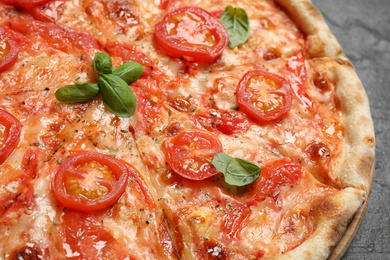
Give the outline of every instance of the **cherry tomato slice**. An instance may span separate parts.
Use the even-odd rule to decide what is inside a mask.
[[[212,160],[215,154],[222,152],[222,146],[217,137],[210,133],[199,130],[190,130],[182,133],[174,137],[167,145],[167,153],[168,163],[175,172],[185,178],[193,180],[203,180],[219,173],[211,163]]]
[[[67,245],[62,249],[66,254],[67,258],[74,259],[134,259],[134,258],[120,241],[113,236],[112,231],[104,225],[102,219],[95,214],[84,213],[68,210],[66,210],[61,216],[60,222],[61,224],[59,227],[63,245]]]
[[[276,120],[282,117],[290,110],[292,101],[290,86],[287,83],[282,77],[265,71],[257,70],[255,71],[250,71],[245,74],[240,81],[237,88],[237,98],[239,106],[244,112],[263,123]]]
[[[42,5],[37,6],[29,10],[34,18],[41,21],[55,23],[61,16],[63,10],[62,7],[65,3],[65,0],[55,0]]]
[[[12,153],[16,146],[20,137],[21,130],[23,125],[12,115],[5,111],[0,109],[0,164],[2,164],[9,156]]]
[[[224,210],[224,214],[222,217],[222,221],[221,230],[223,235],[224,233],[223,239],[228,243],[233,241],[239,239],[239,235],[242,230],[246,225],[249,219],[251,213],[251,209],[244,204],[236,201],[232,201],[223,205]]]
[[[15,19],[8,22],[13,30],[22,34],[32,39],[40,41],[44,41],[51,47],[55,49],[60,50],[67,53],[81,55],[91,55],[95,53],[95,50],[99,50],[99,44],[90,34],[82,32],[78,32],[70,29],[66,29],[54,23],[44,22],[36,20],[30,19]]]
[[[298,183],[300,179],[306,177],[306,172],[302,170],[302,166],[294,162],[289,159],[284,158],[284,159],[275,160],[265,165],[258,180],[253,184],[253,188],[250,190],[253,190],[251,197],[255,200],[263,200],[267,197],[270,197],[276,200],[280,192],[280,187],[283,185],[293,185]]]
[[[312,111],[313,109],[313,99],[309,96],[306,85],[307,78],[306,77],[307,73],[305,65],[305,58],[302,52],[300,52],[295,56],[291,57],[287,62],[286,66],[286,70],[283,75],[285,75],[286,79],[291,87],[293,93],[304,106],[308,109]]]
[[[112,157],[103,154],[90,152],[86,152],[73,155],[66,159],[62,163],[55,173],[52,182],[52,189],[57,198],[65,207],[80,211],[93,211],[102,210],[114,204],[124,192],[126,187],[128,176],[128,169],[126,165],[120,161]]]
[[[166,14],[162,21],[156,24],[155,29],[156,40],[161,47],[170,55],[174,57],[179,57],[188,56],[199,62],[213,63],[222,53],[228,43],[229,38],[226,30],[216,17],[204,10],[196,7],[183,7]]]
[[[38,5],[46,3],[50,1],[51,0],[2,0],[3,3],[16,6],[28,8],[38,6]]]
[[[19,51],[19,47],[18,45],[15,41],[13,37],[9,32],[8,30],[10,30],[5,26],[1,26],[0,29],[0,73],[5,71],[12,67],[14,63],[15,63],[18,56]]]

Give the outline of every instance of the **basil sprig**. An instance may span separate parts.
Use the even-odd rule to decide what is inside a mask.
[[[116,68],[113,67],[111,58],[107,53],[97,52],[94,58],[94,69],[99,73],[98,80],[98,84],[76,82],[76,85],[68,85],[59,89],[54,93],[58,101],[65,102],[82,102],[93,98],[101,92],[103,101],[108,110],[120,117],[131,117],[136,111],[137,100],[132,90],[129,85],[137,80],[142,74],[144,70],[143,66],[136,62],[128,62],[121,65]]]
[[[59,89],[55,92],[56,99],[59,101],[64,102],[83,102],[93,98],[98,95],[100,91],[98,86],[97,84],[89,83],[82,83],[78,82],[74,85],[67,85]]]
[[[98,79],[99,85],[102,95],[103,101],[109,111],[120,117],[128,117],[134,114],[136,108],[137,100],[133,92],[126,82],[117,76],[113,74],[101,74]]]
[[[112,73],[113,70],[112,61],[111,57],[106,53],[101,52],[97,52],[95,53],[94,62],[94,69],[99,73],[104,74],[108,74]]]
[[[224,178],[227,183],[231,185],[240,186],[244,186],[252,183],[256,181],[259,177],[261,173],[262,169],[253,163],[240,158],[232,157],[224,153],[217,153],[213,158],[212,163],[218,171],[224,174]]]
[[[250,27],[249,18],[245,10],[241,8],[236,8],[231,6],[227,6],[221,15],[220,21],[226,29],[229,36],[229,48],[233,48],[241,44],[245,43],[251,34],[250,31]]]
[[[130,84],[134,82],[139,79],[139,78],[142,74],[144,69],[143,66],[136,62],[128,62],[118,66],[115,70],[114,68],[113,74],[119,77],[120,78],[128,84]]]

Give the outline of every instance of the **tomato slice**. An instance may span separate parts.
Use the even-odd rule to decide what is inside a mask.
[[[196,7],[183,7],[166,14],[162,21],[156,24],[155,29],[156,40],[161,47],[170,55],[174,57],[180,57],[187,56],[192,58],[196,61],[209,63],[213,63],[222,53],[228,43],[229,38],[226,30],[216,17],[204,10]]]
[[[63,10],[61,9],[64,4],[65,4],[65,0],[56,0],[47,3],[43,5],[36,6],[36,7],[29,10],[35,19],[42,21],[47,22],[55,23],[61,16]]]
[[[137,129],[147,131],[151,131],[162,119],[163,106],[160,100],[154,100],[152,95],[151,95],[146,91],[141,88],[133,88],[134,93],[137,99],[137,110],[138,114],[137,123]]]
[[[3,3],[16,6],[29,8],[32,7],[49,2],[51,0],[2,0]]]
[[[246,225],[249,219],[251,213],[251,209],[244,204],[236,201],[231,201],[223,205],[224,213],[222,219],[222,223],[221,230],[224,235],[223,239],[228,243],[233,241],[239,239],[239,235],[242,230]]]
[[[199,130],[190,130],[182,133],[174,137],[167,145],[167,153],[168,163],[175,172],[185,178],[193,180],[203,180],[219,173],[211,163],[212,160],[215,154],[223,152],[222,146],[217,137],[210,133]]]
[[[55,49],[60,50],[67,53],[81,55],[91,55],[95,53],[95,51],[99,49],[99,44],[91,35],[87,33],[74,31],[70,29],[66,29],[54,23],[44,22],[36,20],[30,19],[17,19],[9,21],[9,22],[13,30],[21,33],[29,38],[34,39],[41,41],[45,41],[49,46]]]
[[[287,62],[286,66],[286,70],[284,74],[294,94],[304,106],[306,108],[313,111],[313,99],[308,95],[307,90],[306,84],[307,78],[307,73],[305,65],[305,58],[302,51],[297,54],[297,55],[290,58]]]
[[[245,74],[240,81],[237,88],[237,98],[239,106],[245,113],[264,123],[278,119],[285,115],[290,110],[292,101],[290,86],[287,83],[281,76],[264,71],[256,70],[254,71],[250,71]]]
[[[265,165],[258,180],[254,183],[251,189],[252,191],[251,195],[252,199],[260,201],[265,199],[266,197],[270,197],[276,200],[280,192],[280,187],[284,185],[293,185],[298,183],[300,179],[306,177],[306,171],[302,171],[302,166],[294,162],[289,159],[283,158],[271,162]]]
[[[4,26],[0,26],[0,73],[5,71],[12,67],[14,63],[15,63],[18,56],[19,51],[19,47],[13,37],[9,32],[7,27],[3,25]]]
[[[65,207],[81,211],[93,211],[102,210],[114,204],[124,192],[126,187],[128,176],[128,169],[126,165],[120,161],[110,156],[98,153],[88,152],[73,155],[66,159],[62,163],[55,173],[52,182],[52,189],[57,198]]]
[[[157,66],[142,52],[137,50],[138,49],[134,46],[129,44],[120,44],[112,42],[107,42],[105,47],[111,56],[114,57],[116,56],[122,58],[123,62],[135,61],[144,66],[144,71],[142,75],[142,77],[146,78],[152,74],[152,68],[157,68]]]
[[[16,146],[20,137],[21,130],[23,125],[12,115],[5,111],[0,109],[0,164],[2,164],[9,156],[12,153]]]
[[[62,239],[62,246],[67,258],[76,259],[134,259],[134,258],[120,241],[114,237],[111,230],[104,226],[102,219],[94,214],[82,213],[69,210],[66,210],[61,217],[60,222],[60,235]]]

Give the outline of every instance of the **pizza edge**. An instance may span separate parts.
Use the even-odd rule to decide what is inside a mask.
[[[332,212],[336,210],[338,214],[330,214],[319,207],[315,208],[314,216],[318,222],[318,228],[307,241],[297,248],[276,258],[281,259],[322,259],[328,257],[346,232],[348,225],[364,202],[368,199],[371,188],[375,157],[375,137],[372,119],[367,95],[359,78],[353,66],[344,54],[341,46],[330,30],[321,13],[310,0],[274,0],[282,6],[306,36],[306,45],[309,63],[320,66],[337,86],[336,97],[339,103],[341,114],[341,123],[344,129],[343,151],[334,168],[334,176],[341,181],[341,194],[328,197],[320,203],[322,207],[332,205],[328,210]]]

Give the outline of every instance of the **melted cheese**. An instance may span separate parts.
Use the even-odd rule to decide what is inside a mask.
[[[72,0],[64,2],[57,24],[66,28],[91,34],[104,48],[107,43],[126,44],[145,54],[152,61],[156,75],[143,78],[144,88],[151,93],[150,99],[162,106],[155,112],[160,122],[149,127],[139,127],[149,111],[138,111],[131,119],[117,118],[104,107],[101,98],[79,104],[58,103],[54,97],[55,89],[74,82],[96,82],[96,73],[93,69],[91,57],[85,59],[50,48],[40,49],[41,43],[35,42],[34,52],[22,51],[13,67],[0,75],[0,108],[13,113],[24,125],[19,145],[1,168],[0,178],[2,190],[0,198],[14,200],[26,185],[14,180],[15,174],[20,171],[22,158],[28,148],[33,145],[40,150],[37,175],[24,193],[33,191],[36,205],[27,209],[21,207],[7,211],[1,218],[0,233],[0,257],[9,258],[25,244],[30,248],[40,247],[39,257],[52,258],[79,256],[83,254],[64,241],[60,220],[64,213],[52,193],[50,183],[54,170],[58,168],[58,163],[73,151],[92,151],[109,155],[132,164],[141,174],[143,193],[130,183],[121,199],[111,208],[97,214],[110,235],[136,259],[175,259],[177,254],[183,259],[201,259],[211,257],[238,259],[256,259],[262,252],[267,256],[282,254],[303,242],[317,228],[306,210],[313,199],[336,191],[321,186],[312,178],[305,179],[293,188],[283,187],[278,195],[279,203],[270,197],[249,207],[241,196],[246,190],[225,184],[222,174],[198,182],[181,178],[169,168],[165,154],[166,144],[177,133],[198,127],[192,118],[199,110],[216,109],[229,111],[236,110],[238,106],[236,97],[237,85],[242,76],[250,70],[266,70],[283,76],[288,60],[299,52],[305,45],[303,36],[289,18],[271,1],[195,0],[169,1],[168,10],[160,10],[163,0],[106,1]],[[337,187],[337,182],[330,173],[334,161],[324,163],[324,169],[319,169],[305,149],[312,142],[326,142],[335,158],[341,147],[342,129],[338,125],[339,112],[332,100],[333,90],[325,93],[316,89],[308,79],[305,86],[314,103],[312,112],[294,95],[292,107],[286,118],[269,124],[257,124],[253,119],[249,119],[251,126],[244,134],[231,135],[215,132],[222,144],[225,153],[251,161],[258,165],[278,158],[287,157],[301,163],[321,181],[326,180]],[[215,64],[194,66],[199,70],[194,77],[185,72],[185,62],[167,56],[154,41],[154,26],[169,11],[180,6],[198,6],[212,12],[220,12],[228,5],[244,8],[250,17],[251,36],[247,42],[233,49],[226,48]],[[171,101],[180,97],[188,98],[193,110],[184,114],[174,108]],[[1,11],[1,19],[6,21],[21,13],[13,9],[6,15]],[[104,240],[91,245],[101,254],[106,245]],[[310,78],[314,70],[306,63],[307,74]],[[141,194],[150,193],[150,202]],[[121,63],[122,58],[115,57],[114,63]]]

